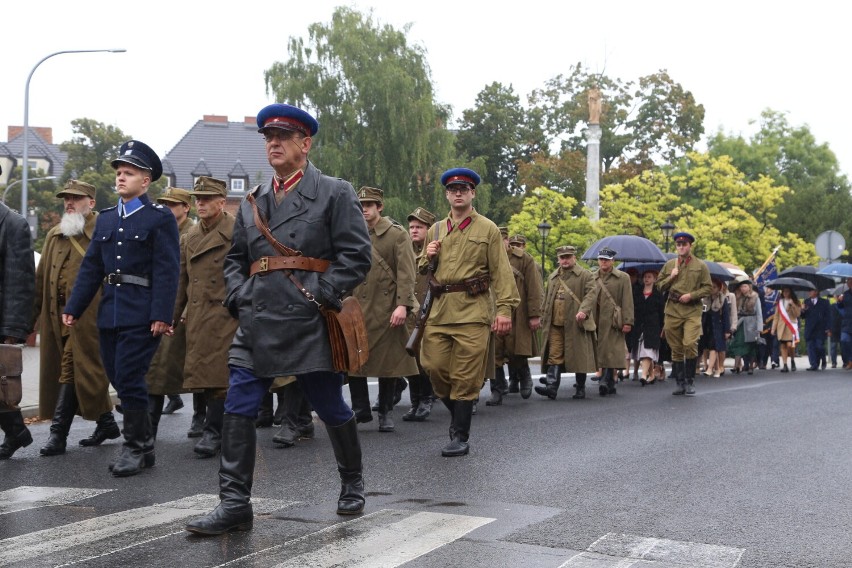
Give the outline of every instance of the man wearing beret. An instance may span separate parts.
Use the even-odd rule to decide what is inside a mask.
[[[576,264],[576,247],[566,244],[557,249],[558,268],[548,278],[543,323],[542,370],[545,374],[545,386],[535,386],[535,392],[552,400],[556,399],[563,371],[575,374],[575,390],[574,399],[584,399],[587,374],[597,370],[595,354],[596,325],[594,315],[598,294],[593,273]]]
[[[502,365],[504,358],[508,364],[510,388],[512,384],[518,385],[522,398],[528,399],[532,391],[532,377],[527,359],[540,350],[535,332],[541,327],[541,314],[543,295],[541,272],[531,255],[523,249],[526,241],[524,235],[514,235],[507,240],[506,249],[521,301],[513,312],[512,331],[507,335],[498,339],[498,352],[503,351],[503,358],[497,363],[497,376],[491,383],[492,397],[485,405],[492,406],[501,404],[504,390],[511,391],[505,388],[505,377],[500,380],[503,373]],[[501,383],[499,388],[494,383]]]
[[[698,342],[702,329],[701,321],[703,308],[701,299],[711,296],[712,288],[711,278],[707,264],[690,253],[695,239],[689,232],[679,232],[674,235],[677,257],[666,261],[656,285],[661,292],[668,292],[664,314],[664,333],[672,353],[672,365],[677,387],[673,394],[691,396],[695,395],[694,382],[698,352]]]
[[[449,215],[430,228],[427,238],[426,254],[421,256],[420,269],[425,273],[433,260],[438,262],[433,290],[437,292],[422,340],[421,361],[431,380],[435,392],[451,413],[450,443],[441,450],[446,458],[469,454],[469,435],[474,405],[489,367],[493,367],[493,358],[489,360],[489,342],[491,331],[503,336],[511,332],[513,311],[520,300],[499,229],[492,221],[477,213],[472,204],[481,176],[468,168],[455,168],[444,172],[441,178],[450,207]]]
[[[350,183],[322,174],[307,158],[319,126],[315,118],[302,109],[286,104],[273,104],[262,109],[257,118],[259,132],[265,137],[267,158],[274,171],[273,179],[253,189],[237,211],[231,248],[225,260],[226,297],[223,303],[240,323],[229,352],[230,380],[224,411],[219,474],[221,503],[210,513],[187,524],[186,530],[200,535],[218,535],[234,530],[250,530],[254,520],[250,501],[256,450],[255,420],[261,401],[276,377],[295,376],[307,400],[327,427],[342,483],[336,513],[346,515],[362,513],[365,500],[361,453],[354,414],[342,397],[343,374],[335,369],[323,310],[341,310],[341,299],[363,281],[371,265],[371,242],[358,198]]]
[[[595,276],[598,294],[595,318],[597,326],[597,347],[596,354],[598,368],[602,369],[599,391],[600,396],[616,394],[615,379],[615,369],[626,369],[626,336],[630,331],[634,322],[633,293],[630,278],[626,273],[614,268],[613,264],[617,252],[604,246],[598,253],[599,269]]]
[[[26,219],[0,201],[0,291],[0,342],[7,344],[15,344],[24,343],[32,328],[32,310],[35,282],[35,268],[33,254],[32,235]],[[18,449],[30,445],[33,440],[31,433],[25,424],[20,409],[13,411],[0,412],[0,428],[4,433],[4,439],[0,447],[0,460],[9,459]]]
[[[420,422],[424,421],[430,416],[434,399],[434,394],[428,375],[417,358],[418,374],[406,376],[409,386],[410,408],[402,417],[403,421],[411,421]],[[421,206],[407,216],[408,226],[408,231],[411,241],[415,258],[419,258],[425,247],[427,232],[435,222],[435,215]],[[428,278],[418,270],[415,277],[415,295],[418,305],[424,302],[428,286]],[[416,311],[409,320],[408,330],[409,334],[413,329]]]
[[[98,213],[94,211],[96,188],[90,184],[72,179],[55,195],[64,201],[64,213],[59,224],[48,231],[36,273],[36,289],[34,316],[40,323],[40,363],[39,414],[43,417],[53,416],[48,440],[40,450],[41,455],[51,456],[65,453],[67,437],[74,417],[78,412],[85,420],[97,420],[94,434],[78,443],[83,446],[95,446],[121,435],[113,414],[108,379],[99,356],[99,347],[96,308],[87,309],[72,329],[62,323],[62,312],[70,295],[84,257],[94,234]]]
[[[134,475],[155,464],[154,437],[148,410],[149,402],[145,377],[162,335],[170,329],[179,273],[179,241],[177,224],[173,215],[162,205],[151,203],[147,195],[150,185],[162,175],[162,162],[152,149],[137,139],[122,144],[119,156],[111,162],[116,174],[116,188],[120,198],[117,206],[104,209],[97,219],[92,241],[83,260],[73,290],[63,313],[63,323],[73,327],[102,288],[97,324],[99,329],[100,351],[105,370],[122,403],[124,444],[118,457],[110,466],[113,475],[119,477]]]
[[[225,257],[230,248],[235,220],[233,216],[224,210],[228,187],[225,181],[202,175],[196,182],[193,191],[199,223],[191,226],[181,240],[181,264],[179,284],[173,318],[178,328],[184,328],[186,340],[186,357],[183,372],[183,389],[202,390],[201,397],[207,403],[202,437],[194,447],[195,454],[200,458],[214,457],[220,451],[225,399],[228,385],[228,349],[239,324],[222,304],[226,293],[223,268]]]
[[[176,330],[163,335],[159,346],[152,359],[146,378],[149,395],[149,411],[153,435],[156,440],[161,415],[169,413],[183,406],[179,393],[183,392],[184,370],[187,340],[185,328],[179,325]],[[191,206],[190,192],[185,189],[168,187],[156,201],[170,210],[174,216],[178,227],[179,238],[182,238],[194,224],[188,217]],[[207,407],[198,417],[194,414],[188,437],[195,437],[194,428],[199,418],[203,426],[203,414]],[[170,402],[164,410],[165,396],[170,397]],[[177,408],[172,400],[172,396],[181,402]]]
[[[397,378],[412,375],[418,372],[415,360],[406,352],[405,347],[409,334],[405,325],[409,313],[418,306],[414,295],[416,266],[411,241],[406,229],[383,215],[383,190],[370,187],[362,187],[357,193],[372,243],[372,265],[366,279],[354,290],[353,295],[359,300],[364,314],[370,355],[366,364],[356,372],[350,374],[349,385],[352,396],[352,404],[358,421],[372,420],[367,389],[367,377],[378,377],[379,391],[379,432],[393,432],[395,428],[392,415]]]

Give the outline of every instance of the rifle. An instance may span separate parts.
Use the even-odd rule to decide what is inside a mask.
[[[424,330],[431,310],[434,299],[436,297],[435,290],[433,286],[434,278],[434,274],[437,269],[438,259],[437,253],[430,261],[427,268],[427,272],[428,288],[422,304],[419,309],[414,328],[405,346],[407,353],[419,361],[420,347]]]

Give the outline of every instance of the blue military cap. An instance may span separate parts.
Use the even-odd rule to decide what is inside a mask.
[[[673,236],[673,240],[676,242],[679,240],[687,240],[691,243],[695,243],[695,239],[693,235],[687,232],[678,232]]]
[[[617,252],[612,249],[608,247],[604,247],[598,252],[597,259],[603,259],[612,260],[617,256]]]
[[[318,121],[306,111],[291,105],[280,103],[275,103],[264,107],[257,116],[257,120],[258,132],[262,132],[267,128],[277,128],[299,132],[307,136],[313,136],[317,133],[319,126]]]
[[[446,187],[453,184],[459,184],[457,183],[467,184],[474,188],[481,182],[480,176],[473,170],[466,168],[454,168],[444,172],[441,178],[441,184]]]
[[[117,164],[121,162],[127,163],[139,168],[152,171],[152,182],[157,180],[161,177],[163,169],[161,161],[157,154],[149,146],[138,140],[130,140],[121,145],[119,156],[111,162],[112,168],[118,168]]]

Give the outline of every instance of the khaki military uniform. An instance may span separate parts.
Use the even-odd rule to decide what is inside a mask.
[[[66,301],[70,295],[86,250],[89,246],[96,222],[97,212],[92,212],[86,219],[83,234],[73,237],[65,237],[58,226],[53,227],[47,234],[40,262],[36,274],[36,289],[33,315],[40,320],[40,360],[39,415],[43,418],[53,418],[61,383],[74,383],[80,412],[85,419],[95,420],[113,408],[109,394],[109,381],[105,373],[100,356],[97,322],[98,295],[90,308],[86,309],[72,329],[64,325],[61,318]]]
[[[370,232],[372,247],[372,266],[365,280],[355,288],[352,295],[358,299],[364,314],[370,354],[367,363],[351,376],[362,377],[402,377],[419,373],[416,362],[406,351],[405,347],[409,334],[408,326],[390,327],[390,316],[397,306],[406,306],[411,314],[420,305],[415,297],[415,259],[411,240],[406,230],[386,217],[382,217]]]
[[[185,364],[183,370],[183,389],[227,389],[229,380],[228,349],[238,326],[238,321],[232,317],[222,303],[226,294],[223,269],[224,260],[230,248],[235,219],[230,213],[223,212],[209,227],[202,221],[188,229],[181,239],[181,271],[174,315],[175,322],[185,313],[184,329],[186,340]]]
[[[506,336],[497,338],[497,360],[495,361],[498,366],[510,361],[512,357],[528,358],[539,352],[537,334],[529,328],[529,318],[542,317],[543,290],[540,270],[531,255],[519,247],[510,247],[508,254],[509,263],[513,273],[520,300],[518,307],[514,311],[512,321],[512,331]]]
[[[603,290],[599,289],[595,314],[595,318],[597,326],[597,368],[612,369],[626,369],[626,341],[621,326],[616,327],[614,322],[616,307]],[[595,275],[596,286],[606,288],[614,301],[622,310],[622,324],[633,325],[634,317],[632,287],[629,276],[614,267],[608,274],[600,270]]]
[[[712,286],[709,270],[705,263],[694,256],[690,256],[688,261],[684,264],[678,257],[667,261],[662,270],[657,286],[660,291],[670,293],[665,308],[664,333],[672,352],[672,362],[678,362],[698,358],[698,340],[701,334],[702,298],[710,297]],[[675,301],[673,297],[688,293],[691,295],[692,301],[688,304]],[[678,265],[678,276],[672,279],[671,272]]]
[[[568,270],[560,268],[549,275],[543,322],[543,346],[541,352],[542,372],[546,372],[548,365],[561,365],[566,372],[577,373],[594,373],[597,368],[595,352],[595,310],[598,294],[593,273],[576,265]],[[588,316],[586,322],[578,322],[575,317],[581,311]],[[566,288],[574,294],[566,292]]]
[[[436,395],[440,398],[470,402],[477,399],[487,367],[492,367],[493,357],[488,359],[488,345],[494,314],[511,319],[520,299],[500,232],[494,223],[472,210],[468,226],[453,225],[449,217],[445,218],[429,229],[426,242],[438,239],[441,243],[438,266],[435,277],[442,285],[457,284],[466,279],[482,275],[490,275],[490,291],[472,296],[465,292],[448,292],[435,299],[425,331],[421,348],[421,363],[429,375]],[[420,270],[425,272],[429,259],[424,253],[420,260]]]
[[[152,360],[146,378],[149,395],[168,395],[186,392],[183,387],[183,376],[186,357],[186,326],[178,325],[173,336],[163,336]],[[192,228],[193,223],[188,217],[177,227],[181,238]]]

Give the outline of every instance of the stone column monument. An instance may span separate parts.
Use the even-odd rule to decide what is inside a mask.
[[[595,88],[588,91],[589,119],[588,129],[586,133],[587,147],[586,190],[585,204],[589,211],[590,219],[595,221],[599,219],[600,164],[600,143],[602,132],[600,125],[601,103],[601,94],[599,89]]]

